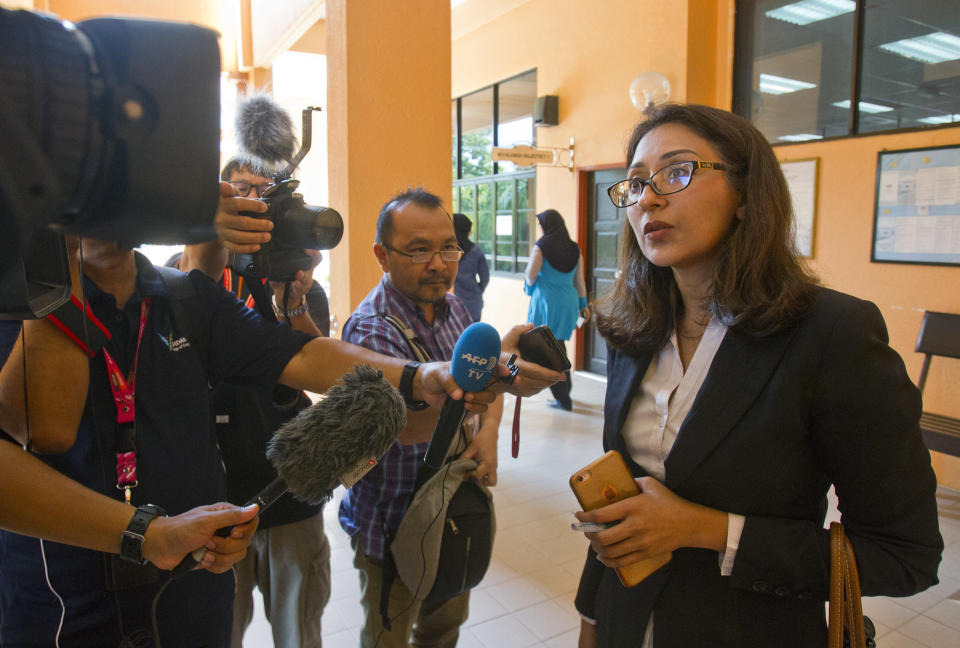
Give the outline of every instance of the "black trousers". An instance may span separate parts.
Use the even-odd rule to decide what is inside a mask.
[[[565,371],[566,381],[554,383],[550,388],[551,392],[556,400],[566,409],[571,409],[572,405],[572,401],[570,396],[572,385],[572,375],[571,371]],[[561,346],[565,357],[568,357],[565,343],[561,342]]]

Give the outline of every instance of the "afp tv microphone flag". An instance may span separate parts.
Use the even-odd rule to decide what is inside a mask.
[[[483,390],[490,378],[499,359],[501,346],[499,333],[491,325],[481,322],[476,322],[467,327],[461,335],[455,346],[452,360],[451,373],[458,386],[466,392],[477,392]]]

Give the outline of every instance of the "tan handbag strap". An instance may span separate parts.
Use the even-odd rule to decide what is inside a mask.
[[[829,617],[829,648],[844,648],[844,634],[850,636],[850,648],[865,648],[866,638],[861,602],[860,582],[853,548],[840,523],[835,522],[830,525],[830,592]]]
[[[843,613],[842,609],[843,591],[843,573],[841,562],[843,554],[842,547],[844,537],[842,526],[837,523],[832,523],[830,527],[830,585],[828,617],[829,648],[843,648]]]

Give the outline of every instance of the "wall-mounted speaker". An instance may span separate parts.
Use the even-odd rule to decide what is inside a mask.
[[[558,95],[546,95],[537,97],[534,108],[533,118],[535,126],[554,126],[558,124]]]

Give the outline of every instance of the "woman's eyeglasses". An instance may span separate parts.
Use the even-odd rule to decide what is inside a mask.
[[[628,207],[638,202],[646,185],[659,195],[668,195],[684,190],[689,184],[696,169],[726,170],[727,166],[721,162],[683,161],[670,164],[657,171],[647,179],[635,177],[624,180],[608,187],[607,192],[614,205],[620,208]]]
[[[236,190],[238,196],[243,197],[248,197],[252,190],[256,189],[257,197],[262,197],[263,193],[274,183],[253,184],[243,181],[232,181],[228,183]]]

